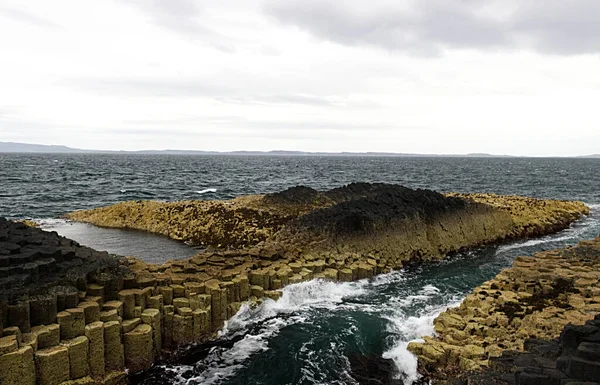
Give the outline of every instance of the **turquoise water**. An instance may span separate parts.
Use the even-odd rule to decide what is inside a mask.
[[[548,198],[581,200],[592,206],[592,214],[559,234],[480,249],[457,255],[446,261],[411,267],[366,281],[343,283],[313,281],[285,287],[282,299],[276,302],[269,300],[256,309],[244,308],[230,322],[216,341],[189,349],[178,362],[159,366],[134,380],[140,384],[355,384],[365,359],[389,358],[393,364],[385,368],[401,383],[409,384],[416,380],[415,359],[405,349],[408,341],[432,333],[432,319],[446,307],[457,305],[468,292],[512,263],[516,256],[562,247],[600,234],[600,159],[451,158],[243,157],[92,155],[0,155],[0,216],[42,219],[49,228],[69,235],[82,243],[122,254],[138,255],[154,261],[164,258],[183,258],[194,252],[185,246],[142,233],[100,230],[89,226],[77,227],[56,218],[67,212],[132,199],[178,200],[183,199],[224,199],[244,194],[276,191],[299,184],[325,189],[356,181],[399,183],[414,188],[429,188],[441,191],[490,192]],[[379,376],[387,376],[386,370],[377,372]]]

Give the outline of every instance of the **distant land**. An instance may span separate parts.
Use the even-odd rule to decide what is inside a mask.
[[[154,154],[177,155],[259,155],[282,156],[371,156],[375,157],[380,156],[415,157],[472,157],[476,158],[493,157],[516,157],[509,155],[499,155],[483,153],[453,154],[429,154],[407,153],[379,152],[317,152],[276,150],[272,151],[232,151],[228,152],[189,150],[152,150],[130,151],[92,150],[73,148],[67,146],[57,145],[51,145],[33,144],[9,142],[0,142],[0,153],[39,153],[62,154],[143,154],[150,155]],[[582,158],[600,158],[600,154],[592,154],[594,155],[580,156]]]

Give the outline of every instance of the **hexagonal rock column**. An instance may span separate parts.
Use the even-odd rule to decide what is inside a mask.
[[[35,376],[36,372],[34,364],[33,351],[32,347],[28,346],[16,350],[6,354],[0,355],[0,384],[5,385],[36,385],[36,380]]]
[[[105,352],[104,339],[104,324],[101,322],[95,322],[85,326],[85,334],[89,341],[89,358],[88,356],[90,373],[93,378],[99,379],[104,377],[105,373],[105,360],[104,356]]]
[[[142,314],[142,322],[152,327],[153,333],[153,341],[155,354],[159,355],[161,350],[162,344],[161,319],[161,315],[159,309],[146,309]]]
[[[153,349],[152,326],[145,324],[141,324],[129,333],[124,334],[125,358],[126,368],[133,373],[149,369],[151,367],[153,360]]]
[[[8,306],[8,324],[12,326],[17,326],[24,333],[30,332],[30,309],[28,301],[22,301],[15,304]]]
[[[41,350],[35,353],[35,362],[38,385],[58,385],[61,383],[70,379],[70,369],[68,349],[64,346],[56,346],[47,349]]]
[[[31,297],[29,300],[31,324],[34,325],[46,325],[54,323],[56,321],[57,309],[57,298],[56,294],[47,294]]]
[[[128,290],[123,290],[118,293],[118,298],[123,304],[123,318],[126,319],[135,318],[136,295],[135,297],[136,290],[130,289]]]
[[[72,308],[57,314],[57,322],[60,326],[60,334],[61,340],[67,340],[75,338],[84,334],[85,322],[85,314],[83,308]]]
[[[60,342],[63,346],[67,347],[68,351],[70,368],[70,376],[73,380],[88,376],[89,372],[88,356],[89,342],[88,338],[84,336],[81,336],[74,339]]]
[[[36,326],[31,329],[31,332],[37,335],[38,345],[38,349],[44,349],[58,345],[60,342],[60,326],[57,324],[52,324],[50,325]]]
[[[117,321],[109,321],[111,322],[104,323],[105,365],[107,371],[119,371],[124,369],[124,349],[121,338],[121,324]]]

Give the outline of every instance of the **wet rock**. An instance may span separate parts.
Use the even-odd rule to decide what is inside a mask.
[[[403,385],[404,381],[400,378],[395,378],[398,374],[393,361],[389,359],[385,359],[378,355],[364,355],[356,354],[349,357],[352,378],[360,385]]]

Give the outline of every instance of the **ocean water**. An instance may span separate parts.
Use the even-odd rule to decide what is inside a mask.
[[[103,229],[60,221],[60,216],[72,210],[95,207],[130,199],[180,200],[185,199],[225,199],[241,195],[276,191],[299,184],[325,189],[356,181],[399,183],[412,188],[430,188],[440,191],[489,192],[546,198],[583,200],[592,208],[592,213],[559,234],[473,250],[439,262],[410,267],[368,280],[350,283],[312,281],[286,287],[279,302],[268,300],[256,308],[245,307],[231,320],[216,341],[189,348],[178,362],[160,365],[134,379],[137,384],[356,384],[357,367],[364,359],[384,357],[393,360],[394,375],[407,385],[417,380],[416,361],[405,349],[409,341],[433,333],[432,319],[447,307],[458,305],[468,292],[506,267],[518,256],[574,244],[579,240],[593,238],[600,233],[600,159],[462,158],[281,157],[128,155],[0,155],[0,216],[19,219],[30,218],[40,220],[44,226],[93,247],[121,254],[131,254],[155,261],[189,256],[197,250],[164,238],[137,232]]]

